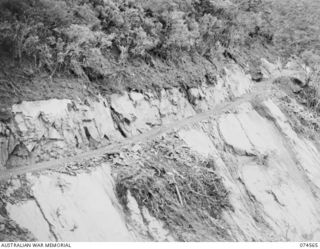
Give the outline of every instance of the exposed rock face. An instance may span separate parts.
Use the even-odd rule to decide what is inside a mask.
[[[72,154],[84,146],[89,146],[93,143],[112,141],[120,139],[121,136],[114,126],[111,115],[111,112],[107,102],[100,98],[100,101],[89,101],[82,102],[78,101],[51,99],[52,100],[29,102],[23,102],[12,107],[13,119],[10,124],[2,125],[2,134],[1,167],[9,167],[24,166],[31,162],[36,162],[52,158],[56,158],[64,154]]]
[[[282,67],[281,63],[279,61],[276,63],[275,64],[271,63],[265,59],[263,57],[261,60],[261,71],[263,75],[264,78],[276,77],[280,76]]]
[[[114,189],[114,185],[110,170],[110,165],[106,164],[101,164],[99,168],[94,169],[90,172],[79,172],[75,175],[56,173],[49,172],[39,176],[28,175],[25,180],[31,184],[29,194],[33,197],[26,201],[19,202],[13,205],[8,203],[6,208],[9,216],[22,227],[26,228],[34,235],[37,240],[44,241],[133,241],[156,240],[165,241],[170,237],[163,227],[160,221],[155,220],[149,213],[147,209],[143,209],[144,215],[142,218],[138,205],[133,197],[129,198],[130,216],[132,220],[132,226],[126,223],[126,219],[115,195]],[[21,184],[18,179],[16,186],[10,189],[11,193],[21,188]],[[147,221],[143,221],[146,217]]]
[[[299,241],[304,240],[315,241],[320,239],[319,227],[320,221],[319,207],[320,181],[320,155],[316,143],[299,136],[291,127],[288,120],[273,101],[269,100],[262,103],[257,112],[249,103],[239,106],[235,112],[180,129],[176,134],[190,150],[194,157],[211,158],[214,162],[216,172],[223,180],[223,184],[230,194],[230,200],[233,210],[225,209],[219,220],[228,232],[225,236],[237,241],[249,241],[253,240],[266,241]],[[32,199],[7,205],[7,210],[11,219],[32,232],[37,239],[42,240],[82,241],[149,240],[165,241],[175,239],[175,234],[171,235],[162,223],[151,216],[145,207],[139,208],[133,197],[129,194],[129,211],[123,211],[116,198],[109,164],[97,164],[97,168],[87,172],[81,171],[75,176],[58,173],[44,173],[38,176],[28,175],[27,179]],[[131,148],[129,154],[129,162],[136,159],[143,162],[146,156],[139,148]],[[170,136],[165,135],[162,139],[163,144],[169,144]],[[177,155],[179,149],[171,152]]]
[[[318,148],[312,141],[299,137],[290,126],[287,119],[276,105],[271,101],[267,101],[262,104],[263,111],[262,115],[256,112],[252,107],[248,106],[238,114],[226,114],[215,121],[219,129],[218,135],[205,129],[207,133],[200,134],[199,128],[186,131],[180,131],[180,135],[193,150],[207,157],[211,155],[214,159],[219,173],[225,181],[225,185],[230,192],[231,202],[234,208],[234,212],[225,212],[224,217],[235,240],[288,240],[292,241],[307,240],[319,241],[319,185],[320,161]],[[223,151],[221,146],[232,149]],[[215,139],[210,141],[210,137]]]
[[[182,240],[241,241],[320,241],[320,149],[318,143],[295,131],[292,121],[279,107],[280,100],[271,98],[262,102],[247,102],[217,117],[212,117],[178,128],[154,138],[151,142],[144,141],[121,149],[118,154],[107,158],[95,159],[63,168],[14,178],[1,186],[2,200],[8,219],[19,225],[22,229],[28,230],[36,240],[67,241],[165,241]],[[67,100],[55,100],[31,103],[25,102],[13,108],[15,119],[15,130],[10,131],[8,124],[1,126],[1,162],[7,165],[19,151],[35,152],[37,147],[56,152],[57,148],[77,150],[77,145],[88,144],[90,139],[99,142],[107,136],[110,141],[115,141],[124,135],[130,137],[174,120],[189,117],[200,111],[207,110],[225,99],[236,97],[250,90],[251,83],[240,70],[236,73],[229,69],[230,75],[211,87],[205,86],[189,90],[188,97],[177,89],[163,90],[159,99],[152,93],[141,94],[134,92],[111,96],[110,106],[106,101],[81,103]],[[127,190],[119,189],[119,182],[114,183],[121,175],[121,168],[126,167],[129,176],[122,176],[122,183],[129,177],[133,182],[141,170],[148,171],[155,180],[171,179],[167,186],[175,186],[173,194],[179,209],[188,210],[188,196],[193,195],[203,198],[212,198],[205,189],[193,189],[190,183],[170,164],[167,168],[162,165],[169,162],[185,167],[191,175],[213,174],[221,180],[221,186],[214,188],[227,193],[228,205],[223,205],[214,215],[207,212],[203,206],[198,207],[210,218],[196,221],[188,221],[188,217],[182,217],[184,225],[175,230],[162,214],[157,217],[144,198],[154,198],[143,189],[134,193]],[[180,178],[191,190],[186,192],[176,183]],[[241,76],[242,87],[233,86]],[[165,161],[160,156],[160,150],[165,152]],[[48,142],[38,145],[43,139]],[[79,142],[73,141],[76,135]]]
[[[193,105],[196,111],[200,111],[201,112],[209,110],[213,108],[218,104],[222,103],[230,98],[238,97],[250,91],[252,85],[252,81],[250,80],[250,76],[245,74],[243,70],[239,68],[239,66],[234,65],[224,69],[225,77],[221,78],[219,77],[215,86],[213,87],[208,85],[204,83],[201,87],[196,88],[192,88],[188,90],[188,94],[189,100]],[[236,83],[241,81],[241,84]]]
[[[192,116],[198,111],[204,111],[210,109],[215,105],[229,98],[238,96],[250,90],[252,82],[239,66],[233,65],[226,69],[226,77],[219,79],[217,86],[209,86],[205,85],[199,89],[199,94],[195,93],[192,102],[180,89],[174,88],[161,91],[160,97],[151,92],[142,93],[134,92],[126,92],[122,95],[116,94],[110,96],[110,103],[101,97],[96,100],[75,101],[64,99],[57,99],[29,102],[25,101],[12,107],[12,121],[6,125],[1,125],[0,134],[8,135],[0,135],[1,147],[0,168],[10,168],[59,157],[73,154],[89,147],[95,148],[99,145],[116,141],[143,133],[155,127],[188,117]],[[24,149],[23,153],[17,152]],[[22,159],[17,158],[22,154]],[[194,89],[190,89],[191,95]],[[11,153],[16,149],[14,155]],[[10,162],[6,166],[8,159]]]
[[[14,136],[11,131],[5,123],[1,123],[0,121],[0,170],[4,169],[10,154],[12,153],[15,148],[17,144],[16,140]]]
[[[228,90],[231,97],[238,97],[246,93],[250,90],[252,86],[252,82],[249,75],[245,75],[243,71],[239,69],[239,67],[235,65],[233,67],[225,68],[225,73],[226,75],[225,80],[225,84]],[[238,83],[241,82],[241,84]]]
[[[121,128],[123,132],[127,137],[143,133],[155,126],[161,125],[161,120],[159,110],[158,111],[159,102],[151,92],[149,95],[144,95],[140,93],[134,92],[126,93],[122,95],[115,94],[111,96],[111,106],[115,114],[120,118],[116,121]]]
[[[118,135],[113,126],[110,111],[107,105],[107,103],[100,99],[100,102],[92,101],[85,101],[84,103],[67,100],[61,100],[53,99],[48,101],[24,102],[22,104],[13,106],[13,112],[17,128],[30,151],[34,150],[32,140],[37,141],[44,139],[53,141],[57,141],[61,140],[69,145],[75,145],[75,137],[77,137],[79,143],[86,143],[87,138],[84,127],[86,127],[92,137],[96,140],[101,140],[105,135],[109,137],[116,136]]]
[[[287,120],[276,105],[270,101],[263,103],[268,118],[274,120],[274,123],[259,115],[253,110],[247,113],[241,113],[235,116],[247,139],[243,139],[241,143],[237,140],[229,140],[229,145],[241,151],[251,152],[254,156],[243,158],[239,157],[237,168],[241,184],[245,187],[249,198],[254,198],[255,213],[260,217],[260,225],[266,225],[270,231],[270,240],[319,240],[318,226],[319,228],[318,210],[319,200],[313,193],[319,193],[319,188],[313,188],[319,184],[319,180],[312,178],[308,168],[312,168],[314,175],[319,174],[319,169],[313,165],[319,165],[319,158],[315,153],[315,145],[310,141],[298,137],[289,124]],[[250,219],[247,217],[241,221],[238,225],[242,225]],[[234,190],[239,186],[239,178],[238,181],[234,186]],[[241,204],[234,199],[235,207]],[[232,196],[237,191],[230,191]],[[229,167],[233,164],[228,164]]]
[[[261,72],[263,76],[263,77],[267,79],[272,77],[275,79],[279,77],[286,77],[290,79],[296,81],[294,82],[302,87],[307,85],[308,83],[309,78],[311,74],[311,69],[302,63],[296,60],[292,59],[285,65],[283,66],[282,67],[281,62],[278,61],[278,62],[274,64],[269,62],[265,59],[261,59]]]
[[[10,216],[22,226],[28,228],[35,236],[39,241],[129,241],[133,239],[122,218],[116,207],[113,206],[116,201],[113,191],[112,179],[105,166],[100,169],[94,171],[89,174],[80,174],[76,177],[67,175],[57,174],[47,174],[40,177],[29,176],[28,181],[33,182],[32,191],[33,199],[17,205],[8,205],[7,208]],[[50,191],[50,196],[46,195]]]
[[[304,65],[301,63],[299,63],[295,60],[290,60],[286,65],[284,69],[288,71],[288,75],[292,78],[298,81],[297,83],[301,84],[301,86],[305,86],[308,82],[309,78],[311,74],[311,69],[305,65]]]

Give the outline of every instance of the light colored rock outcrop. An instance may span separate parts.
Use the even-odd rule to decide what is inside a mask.
[[[282,112],[272,99],[259,103],[245,103],[219,116],[174,130],[171,135],[165,134],[154,139],[156,144],[160,141],[164,147],[171,142],[171,147],[163,148],[179,156],[186,156],[178,151],[180,147],[188,148],[189,156],[200,161],[212,161],[212,168],[208,168],[221,178],[232,208],[225,207],[217,219],[224,232],[219,238],[237,241],[318,241],[320,237],[320,152],[318,144],[295,131],[286,115]],[[207,110],[227,99],[237,97],[250,91],[251,82],[241,69],[235,67],[226,70],[226,77],[219,79],[216,86],[204,86],[189,89],[188,96],[178,89],[169,89],[161,91],[159,99],[151,92],[143,94],[132,92],[111,96],[110,105],[102,99],[82,102],[66,100],[52,100],[36,102],[24,102],[13,107],[13,124],[0,124],[0,163],[14,167],[25,162],[18,155],[25,151],[41,155],[44,150],[50,159],[60,151],[75,150],[80,146],[99,142],[104,139],[117,142],[124,135],[128,137],[142,133],[152,128],[194,115],[198,111]],[[66,241],[168,241],[176,240],[180,237],[168,230],[167,224],[153,217],[150,211],[128,191],[125,207],[118,197],[118,190],[114,186],[111,168],[123,167],[115,161],[106,163],[101,161],[96,162],[95,168],[82,169],[70,167],[67,172],[46,171],[11,180],[2,190],[7,202],[4,206],[10,219],[20,226],[29,230],[37,240]],[[145,155],[140,145],[123,149],[129,159],[125,166],[130,168],[130,159],[144,162],[149,154]],[[270,75],[276,69],[266,64]],[[159,174],[163,161],[155,162],[153,157],[153,163],[159,163]],[[184,203],[182,199],[176,202],[183,208]],[[123,156],[121,151],[118,159],[120,162]],[[159,153],[153,149],[148,153]],[[195,229],[195,237],[199,235]],[[171,141],[172,137],[179,140]]]
[[[13,117],[12,122],[5,125],[1,123],[1,157],[0,164],[2,168],[7,167],[25,166],[29,163],[56,158],[63,154],[74,153],[79,147],[95,145],[99,142],[120,140],[121,136],[115,127],[111,116],[111,112],[107,102],[100,97],[99,101],[94,101],[88,100],[84,102],[77,101],[53,99],[49,100],[29,102],[25,101],[12,107]]]
[[[261,71],[265,79],[273,78],[274,79],[281,77],[284,77],[289,78],[296,81],[295,83],[301,85],[299,86],[303,86],[307,85],[309,80],[312,73],[312,70],[302,62],[297,59],[295,59],[291,58],[285,65],[282,65],[281,61],[279,60],[275,63],[270,62],[265,59],[261,59]]]
[[[119,125],[125,134],[125,135],[129,137],[135,135],[143,133],[151,129],[152,127],[161,125],[161,121],[159,111],[159,102],[152,94],[146,95],[140,93],[134,92],[124,93],[123,95],[115,94],[111,96],[111,106],[113,110],[119,119]]]
[[[252,82],[249,76],[245,74],[243,70],[237,65],[233,65],[232,67],[227,67],[224,69],[226,74],[225,79],[225,84],[227,88],[229,91],[229,95],[232,97],[238,97],[250,91],[250,90],[252,86]]]
[[[29,229],[35,236],[38,240],[47,241],[130,241],[134,240],[134,236],[125,225],[124,218],[114,193],[113,183],[107,166],[103,166],[99,169],[88,173],[83,173],[73,176],[56,173],[50,173],[39,176],[29,176],[28,180],[32,185],[31,189],[33,197],[31,200],[15,205],[8,205],[7,208],[10,216],[22,226]]]
[[[218,77],[217,84],[213,86],[204,85],[189,90],[187,95],[179,88],[163,89],[158,97],[153,92],[140,93],[132,91],[121,94],[114,94],[110,96],[110,103],[100,96],[95,99],[80,100],[74,101],[66,99],[54,99],[39,101],[25,101],[12,107],[12,122],[1,127],[0,135],[1,154],[0,159],[0,168],[9,168],[22,166],[41,161],[73,154],[89,147],[96,147],[101,144],[122,140],[125,137],[131,137],[143,133],[157,126],[169,124],[175,121],[192,116],[199,112],[207,111],[218,104],[231,98],[239,96],[250,91],[252,84],[249,76],[237,65],[231,65],[225,69],[225,77]]]
[[[202,149],[204,155],[214,158],[219,174],[224,180],[224,184],[230,192],[231,202],[234,208],[234,212],[225,211],[224,218],[229,226],[235,240],[259,240],[268,241],[272,240],[279,241],[287,240],[292,241],[318,241],[320,220],[319,211],[320,201],[318,197],[320,193],[319,166],[320,162],[319,151],[313,142],[297,135],[289,124],[287,119],[276,105],[271,101],[266,101],[263,105],[265,109],[265,117],[257,113],[254,109],[250,108],[237,114],[229,114],[219,118],[218,122],[220,129],[221,138],[214,139],[210,146],[205,135],[198,135],[198,131],[192,130],[180,132],[185,142],[194,150],[199,152],[199,145],[205,145],[210,148],[210,155]],[[220,139],[224,141],[227,146],[231,146],[235,150],[227,153],[217,150],[213,144]]]
[[[77,144],[76,140],[80,143],[88,143],[88,135],[85,131],[85,126],[94,140],[101,140],[104,136],[113,137],[119,137],[114,127],[109,109],[106,102],[102,100],[100,102],[92,101],[87,101],[84,103],[65,100],[52,99],[52,100],[29,102],[22,102],[21,104],[13,106],[12,110],[14,114],[14,120],[17,128],[17,132],[21,134],[20,137],[31,152],[34,148],[34,143],[43,139],[51,141],[62,141],[67,145],[75,146]]]
[[[222,180],[225,188],[229,193],[229,197],[233,210],[225,209],[220,219],[229,233],[225,235],[236,241],[319,241],[320,211],[320,167],[320,152],[315,143],[300,136],[293,130],[286,117],[272,100],[262,102],[258,112],[248,103],[239,106],[235,112],[222,115],[215,120],[209,120],[192,128],[185,127],[177,131],[177,136],[184,141],[194,155],[213,160],[216,172]],[[39,175],[28,175],[27,179],[33,198],[6,205],[11,219],[23,227],[29,229],[39,240],[84,241],[147,240],[170,241],[176,238],[167,231],[164,224],[151,216],[146,207],[140,207],[129,192],[128,198],[127,211],[123,211],[116,197],[109,166],[105,164],[89,172],[81,172],[74,176],[67,175],[60,173],[46,172]],[[12,184],[15,188],[19,188],[19,184]],[[15,193],[13,189],[6,194]],[[142,161],[145,155],[141,154]],[[162,139],[168,139],[165,135]]]
[[[161,241],[172,240],[161,223],[152,217],[146,209],[140,210],[134,198],[129,198],[129,210],[126,217],[115,195],[115,188],[109,165],[105,164],[89,172],[80,172],[76,176],[59,173],[48,172],[39,176],[28,175],[26,180],[30,186],[30,193],[33,197],[28,200],[22,201],[16,204],[7,204],[8,215],[22,227],[28,229],[34,235],[37,240],[44,241],[123,241],[137,241],[154,240]],[[15,189],[22,188],[18,180]],[[11,191],[6,194],[11,194],[15,191],[11,187]]]
[[[278,61],[274,64],[270,62],[264,58],[262,58],[261,61],[261,71],[263,75],[263,77],[267,79],[271,77],[276,77],[280,76],[282,68],[282,65],[280,61]]]
[[[162,90],[161,93],[159,109],[160,114],[164,124],[166,124],[170,123],[175,120],[179,120],[183,118],[189,117],[195,114],[196,113],[192,106],[188,101],[186,97],[182,93],[179,89],[175,88],[168,90]]]
[[[303,86],[307,84],[312,70],[301,62],[300,64],[297,60],[295,60],[292,59],[285,65],[284,70],[286,70],[288,75],[293,78],[299,81],[299,83]]]
[[[188,96],[190,101],[194,107],[194,109],[201,112],[209,110],[213,108],[217,105],[231,98],[238,97],[246,93],[250,92],[253,84],[249,76],[250,75],[245,74],[244,70],[237,65],[233,65],[224,69],[225,77],[218,77],[216,84],[214,86],[205,84],[205,83],[200,86],[196,88],[190,88],[188,91]]]

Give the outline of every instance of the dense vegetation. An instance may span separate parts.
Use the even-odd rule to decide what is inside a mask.
[[[202,55],[206,55],[217,49],[218,44],[224,47],[228,47],[244,38],[239,34],[232,34],[240,31],[235,29],[236,23],[235,13],[233,4],[223,1],[197,0],[181,1],[158,0],[138,1],[123,1],[111,0],[107,1],[91,0],[64,1],[60,0],[6,0],[1,3],[1,47],[17,60],[21,60],[23,56],[34,59],[35,66],[43,67],[52,72],[63,67],[73,69],[78,74],[77,66],[85,65],[85,59],[104,57],[109,50],[114,52],[120,62],[125,62],[128,58],[137,57],[159,56],[166,59],[174,51],[196,51]]]
[[[294,55],[301,56],[313,65],[317,64],[320,44],[319,37],[320,22],[318,18],[320,11],[320,2],[312,0],[160,0],[0,0],[0,49],[2,61],[14,60],[15,65],[32,67],[31,74],[42,71],[53,77],[63,73],[82,78],[92,82],[99,82],[100,87],[114,83],[136,87],[140,84],[160,85],[159,82],[187,84],[200,82],[205,79],[214,84],[213,64],[217,70],[224,59],[232,59],[241,64],[257,64],[257,58],[275,56],[289,57]],[[150,78],[150,74],[158,76],[157,80]],[[194,75],[194,71],[198,71],[200,75]]]

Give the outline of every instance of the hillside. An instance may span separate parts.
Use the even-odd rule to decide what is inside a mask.
[[[163,87],[182,86],[186,88],[206,82],[215,85],[216,75],[222,73],[221,69],[226,62],[232,60],[243,66],[247,71],[256,70],[262,57],[275,61],[279,56],[284,60],[289,57],[317,51],[317,9],[317,1],[257,1],[226,1],[222,0],[216,1],[207,0],[171,1],[164,0],[158,1],[82,0],[73,1],[25,0],[1,0],[0,26],[1,76],[1,105],[18,102],[24,99],[40,99],[54,97],[71,97],[87,95],[92,91],[104,94],[126,89],[162,89]],[[313,15],[303,15],[307,12]]]
[[[70,0],[0,0],[0,241],[247,241],[316,241],[320,239],[320,136],[320,94],[319,90],[320,68],[320,2],[312,0]]]

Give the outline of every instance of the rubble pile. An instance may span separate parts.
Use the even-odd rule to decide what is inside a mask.
[[[115,175],[116,183],[116,191],[121,203],[127,210],[128,198],[129,192],[136,200],[140,207],[146,207],[154,217],[164,222],[169,230],[181,241],[190,241],[207,240],[212,241],[212,238],[223,239],[227,239],[224,225],[221,221],[221,216],[222,210],[228,209],[233,210],[228,198],[228,193],[215,169],[215,164],[213,160],[191,152],[189,148],[178,135],[174,133],[170,133],[162,136],[151,142],[137,145],[132,148],[128,148],[124,150],[113,159],[113,171]]]

